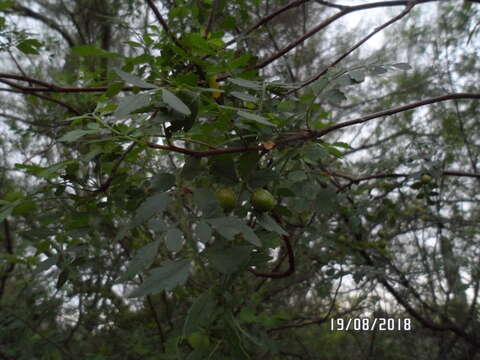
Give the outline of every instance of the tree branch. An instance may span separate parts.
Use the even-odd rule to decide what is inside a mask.
[[[153,12],[158,22],[159,22],[169,38],[180,48],[184,50],[186,50],[185,49],[182,44],[181,45],[175,36],[171,31],[168,25],[162,16],[160,12],[154,3],[153,0],[146,0],[147,3]]]
[[[20,5],[16,5],[12,7],[13,10],[26,17],[30,17],[43,23],[60,34],[68,44],[72,48],[75,44],[75,42],[71,36],[57,23],[53,19],[38,13],[24,6]]]
[[[449,100],[458,99],[480,99],[480,94],[466,93],[454,93],[428,99],[420,101],[386,110],[373,113],[357,119],[336,124],[326,128],[325,129],[312,132],[314,137],[320,137],[325,135],[338,129],[367,122],[373,119],[391,115],[409,110],[426,105]]]
[[[415,2],[409,2],[405,9],[399,14],[375,29],[365,37],[358,42],[352,47],[340,56],[334,61],[326,68],[322,71],[316,75],[312,77],[305,82],[299,87],[290,91],[287,95],[300,89],[310,84],[315,81],[328,72],[328,69],[334,67],[353,52],[366,42],[373,36],[392,24],[396,22],[408,14],[417,3]]]
[[[286,11],[292,8],[297,7],[311,0],[298,0],[288,4],[281,8],[262,18],[239,35],[225,44],[226,47],[236,42],[241,38],[246,36],[263,25],[267,23],[277,16]]]
[[[50,83],[23,75],[3,73],[0,73],[0,82],[1,82],[20,90],[25,93],[42,92],[69,93],[92,92],[105,92],[108,88],[107,86],[91,87],[63,87]],[[3,79],[11,79],[28,82],[42,86],[43,87],[37,87],[23,86]],[[127,92],[133,91],[137,87],[129,86],[122,87],[122,91]],[[152,88],[140,88],[140,90],[149,90]]]
[[[247,269],[256,276],[259,277],[273,278],[275,279],[287,277],[291,275],[295,272],[295,261],[293,249],[291,245],[290,240],[288,236],[282,236],[283,241],[284,240],[286,252],[288,257],[289,267],[286,271],[280,273],[278,272],[259,272],[253,269]]]
[[[25,91],[21,90],[22,86],[20,86],[14,83],[7,80],[1,80],[0,78],[0,82],[8,85],[14,88],[15,89],[1,88],[0,87],[0,91],[5,91],[22,94],[34,96],[43,99],[47,101],[53,102],[66,108],[71,112],[75,114],[76,115],[80,115],[81,113],[75,108],[71,105],[62,101],[48,96],[33,92],[26,93]]]
[[[318,25],[279,51],[262,61],[247,68],[246,70],[250,70],[263,68],[287,53],[288,52],[335,21],[348,14],[357,11],[381,7],[408,6],[412,4],[411,0],[401,0],[397,1],[384,1],[358,5],[354,6],[346,6],[341,10]],[[434,2],[439,0],[419,0],[413,3],[414,5],[421,3]],[[226,74],[218,78],[219,81],[224,80],[231,75]],[[274,14],[267,16],[268,20],[274,17]],[[262,25],[257,23],[254,28],[256,28]],[[295,3],[296,6],[301,5]]]

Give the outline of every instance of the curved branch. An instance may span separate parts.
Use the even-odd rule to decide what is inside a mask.
[[[63,87],[50,83],[23,75],[3,73],[0,73],[0,81],[22,91],[26,93],[41,92],[71,93],[90,92],[105,92],[108,88],[107,86],[91,87]],[[35,87],[25,86],[14,83],[7,80],[1,80],[4,79],[11,79],[28,82],[42,86],[43,87]],[[122,91],[127,92],[133,91],[136,88],[142,90],[149,90],[152,88],[140,88],[132,86],[126,86],[122,88]]]
[[[71,36],[57,23],[52,19],[48,17],[38,13],[24,6],[20,5],[16,5],[11,8],[15,11],[19,13],[19,15],[32,18],[39,21],[43,23],[60,34],[68,44],[71,47],[75,46],[75,42]]]
[[[265,150],[263,146],[260,145],[256,146],[236,147],[228,148],[220,148],[211,150],[203,151],[196,151],[184,148],[181,148],[174,145],[163,145],[150,142],[146,142],[145,145],[151,148],[159,149],[174,152],[180,153],[191,156],[196,157],[206,157],[224,154],[234,153],[238,153],[250,151],[256,151]]]
[[[449,94],[424,100],[401,106],[373,113],[357,119],[336,124],[321,130],[311,132],[313,137],[320,137],[325,135],[338,129],[364,123],[374,119],[395,114],[409,110],[419,107],[444,101],[456,99],[480,99],[480,94],[468,93],[452,93],[454,94]]]
[[[275,279],[287,277],[291,275],[295,272],[295,261],[293,249],[291,245],[290,240],[288,236],[282,236],[285,243],[285,248],[288,256],[289,268],[285,271],[280,273],[278,272],[259,272],[253,269],[247,269],[257,277],[275,278]]]
[[[326,74],[329,68],[335,67],[339,63],[366,42],[373,36],[381,31],[399,20],[408,14],[413,8],[416,4],[416,2],[410,2],[403,11],[399,14],[375,29],[362,39],[340,56],[330,64],[330,65],[320,72],[306,81],[299,87],[290,91],[289,93],[294,92],[310,84]]]
[[[462,93],[456,93],[432,98],[420,101],[410,104],[378,112],[356,119],[336,124],[321,130],[314,131],[308,130],[300,130],[298,133],[284,137],[268,143],[268,148],[262,145],[240,147],[224,148],[202,151],[196,151],[171,145],[163,145],[145,141],[144,145],[153,148],[175,152],[195,157],[206,157],[230,153],[237,153],[251,151],[269,151],[279,146],[286,145],[293,142],[313,140],[321,137],[336,130],[358,124],[364,123],[373,119],[386,116],[413,109],[421,106],[454,99],[480,99],[480,94]]]
[[[258,22],[254,24],[244,31],[238,36],[231,40],[225,43],[225,47],[230,45],[236,42],[241,38],[246,36],[263,25],[267,23],[277,16],[286,11],[292,8],[297,7],[312,0],[298,0],[288,4],[281,8],[262,18]]]
[[[171,31],[168,25],[162,16],[159,10],[154,3],[153,0],[146,0],[146,1],[148,5],[154,13],[155,16],[158,21],[170,39],[180,48],[184,50],[185,50],[183,46],[179,42],[175,36]]]
[[[71,105],[62,101],[48,96],[33,92],[31,92],[27,94],[33,96],[43,99],[47,101],[53,102],[66,108],[71,112],[76,115],[80,115],[81,113],[75,108]],[[7,84],[14,88],[15,89],[1,88],[0,87],[0,91],[6,91],[14,93],[26,94],[24,93],[26,92],[20,89],[21,87],[9,81],[0,79],[0,82]]]
[[[137,143],[133,142],[125,151],[117,161],[113,167],[110,174],[105,182],[96,190],[93,192],[96,193],[105,192],[110,186],[114,179],[117,171],[121,164],[129,153],[131,152]]]
[[[49,89],[51,91],[56,91],[60,88],[59,87],[55,85],[41,80],[35,79],[25,75],[21,75],[5,73],[0,73],[0,78],[17,80],[24,81],[38,85],[42,86]],[[24,88],[30,88],[28,87],[21,87]],[[36,88],[31,88],[34,89]]]

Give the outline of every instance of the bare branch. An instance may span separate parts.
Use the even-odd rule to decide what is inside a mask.
[[[358,11],[381,7],[409,6],[421,3],[434,2],[439,0],[419,0],[415,2],[412,2],[408,0],[400,0],[398,1],[384,1],[345,7],[340,11],[328,18],[300,37],[279,51],[262,61],[247,68],[246,70],[260,69],[268,65],[287,53],[309,38],[325,28],[333,22],[350,13]],[[224,80],[231,75],[226,74],[218,78],[218,80]],[[255,24],[255,29],[262,25],[262,24]],[[273,14],[268,16],[273,18]]]
[[[75,44],[75,42],[68,32],[51,18],[43,15],[32,10],[24,6],[20,5],[15,5],[12,9],[18,13],[23,16],[32,18],[39,21],[43,23],[60,34],[68,44],[72,48]]]
[[[0,82],[7,84],[25,93],[42,92],[70,93],[89,92],[105,92],[108,88],[107,86],[91,87],[63,87],[50,83],[32,78],[27,76],[14,74],[0,73]],[[23,86],[10,81],[3,79],[13,79],[41,85],[43,87],[37,87]],[[122,91],[127,92],[133,91],[136,87],[137,90],[139,87],[127,86],[122,88]],[[148,90],[152,88],[140,88],[140,90]]]
[[[66,108],[71,112],[77,115],[81,114],[75,107],[60,100],[44,95],[38,93],[32,92],[27,93],[21,89],[21,87],[14,83],[9,81],[3,80],[0,79],[0,82],[5,83],[16,89],[0,88],[0,91],[5,91],[22,94],[34,96],[43,99],[47,101],[53,102]]]
[[[257,22],[244,31],[238,36],[231,40],[226,43],[225,46],[231,45],[236,42],[241,38],[246,36],[252,32],[270,21],[282,13],[292,8],[297,7],[311,0],[298,0],[288,4],[281,8],[262,18]]]
[[[171,31],[168,25],[162,16],[159,10],[152,0],[146,0],[146,1],[148,5],[152,10],[153,11],[156,18],[166,33],[175,44],[180,48],[184,50],[185,50],[183,46],[179,42],[176,37]]]
[[[340,56],[334,61],[326,68],[322,71],[316,75],[312,77],[305,82],[299,87],[295,89],[289,92],[294,92],[310,84],[315,81],[328,72],[328,69],[334,67],[353,52],[366,42],[373,36],[392,24],[396,22],[408,14],[411,10],[416,4],[415,2],[411,2],[401,13],[391,19],[375,29],[365,37],[358,42],[352,47],[347,51]]]
[[[431,98],[413,103],[373,113],[357,119],[336,124],[321,130],[313,132],[317,138],[341,128],[347,127],[358,124],[364,123],[374,119],[395,114],[413,109],[419,107],[444,101],[456,99],[480,99],[480,94],[466,93],[456,93],[452,94],[449,94],[442,96]]]

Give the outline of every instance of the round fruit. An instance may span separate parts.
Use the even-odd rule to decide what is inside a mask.
[[[421,181],[423,184],[427,184],[428,183],[432,180],[432,177],[430,175],[426,174],[425,174],[421,176]]]
[[[217,190],[216,195],[217,199],[224,210],[229,211],[235,208],[236,206],[237,201],[237,197],[234,191],[230,188],[224,188]]]
[[[258,211],[268,211],[274,208],[277,204],[277,202],[273,196],[270,192],[264,189],[257,189],[253,194],[251,199],[253,207]]]

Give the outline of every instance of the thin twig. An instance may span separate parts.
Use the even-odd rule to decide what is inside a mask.
[[[184,50],[186,50],[185,49],[182,44],[180,44],[178,40],[174,34],[173,34],[168,25],[162,16],[159,10],[152,0],[146,0],[146,1],[148,5],[152,10],[158,22],[159,22],[166,33],[175,44],[180,48]]]
[[[95,193],[104,192],[109,188],[115,177],[117,171],[119,167],[126,157],[135,146],[137,143],[134,142],[128,147],[122,155],[117,161],[113,167],[109,176],[105,182],[98,189],[93,192]]]
[[[252,32],[270,21],[282,13],[292,8],[297,7],[311,0],[298,0],[288,4],[281,8],[262,18],[239,35],[225,44],[226,47],[236,42],[241,38],[246,36]]]
[[[330,68],[332,68],[339,64],[339,63],[366,42],[372,37],[381,31],[399,20],[408,14],[416,4],[416,2],[410,2],[403,11],[399,14],[375,29],[340,56],[336,59],[327,67],[323,70],[303,83],[301,86],[290,91],[285,95],[287,95],[296,91],[310,84],[326,74]],[[343,11],[348,11],[347,9]]]
[[[47,101],[53,102],[66,108],[71,112],[76,115],[80,115],[82,113],[75,108],[73,106],[62,101],[48,96],[33,92],[26,92],[20,88],[23,88],[14,83],[7,80],[0,80],[1,83],[4,83],[14,88],[15,89],[0,88],[0,91],[6,91],[16,93],[17,93],[34,96],[43,99]]]
[[[290,242],[290,238],[287,236],[282,236],[285,244],[285,248],[288,256],[289,267],[286,271],[282,272],[260,272],[250,268],[249,271],[258,277],[273,278],[275,279],[287,277],[291,275],[295,272],[295,261],[293,249]]]
[[[91,87],[63,87],[50,83],[23,75],[3,73],[0,73],[0,82],[4,83],[11,86],[28,93],[39,92],[71,93],[88,92],[105,92],[108,88],[107,86]],[[43,87],[35,87],[23,86],[5,79],[11,79],[28,82],[31,82],[38,85],[40,85]],[[125,92],[133,91],[134,89],[147,90],[151,90],[151,88],[141,88],[134,86],[127,86],[120,89]]]

